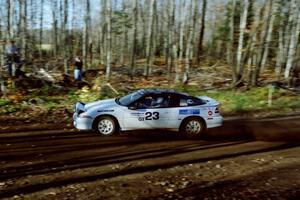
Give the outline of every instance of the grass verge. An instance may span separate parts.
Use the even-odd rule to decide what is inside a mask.
[[[196,86],[190,86],[186,87],[180,86],[175,86],[174,89],[178,91],[188,93],[195,96],[208,96],[218,100],[221,104],[221,110],[223,115],[254,115],[267,113],[273,115],[280,115],[284,113],[290,113],[300,109],[300,96],[286,90],[280,89],[275,90],[272,94],[272,106],[268,105],[269,87],[260,87],[249,90],[214,90],[202,91]],[[76,101],[89,102],[113,97],[114,95],[107,92],[100,92],[95,90],[91,90],[87,88],[83,88],[76,91],[72,91],[65,94],[50,96],[45,95],[37,97],[32,94],[29,96],[16,97],[17,95],[6,98],[0,98],[0,115],[5,115],[9,114],[16,115],[20,113],[30,115],[30,114],[34,115],[37,113],[54,113],[58,109],[67,109],[72,112],[73,107]],[[124,92],[119,96],[123,96]]]

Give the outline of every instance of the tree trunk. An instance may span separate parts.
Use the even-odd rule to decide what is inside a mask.
[[[122,40],[124,41],[120,41],[121,45],[120,54],[120,63],[122,67],[124,64],[124,56],[127,52],[127,45],[128,47],[127,38],[127,31],[128,33],[127,28],[125,22],[122,26]],[[122,12],[125,13],[126,11],[126,4],[125,0],[123,0],[122,3]],[[133,17],[134,19],[134,16]]]
[[[63,29],[64,35],[63,39],[65,40],[63,40],[64,46],[64,54],[63,52],[64,58],[64,70],[65,74],[68,74],[68,44],[68,31],[67,27],[68,19],[68,0],[64,0],[64,18]]]
[[[57,13],[56,15],[57,9],[57,2],[56,0],[50,3],[52,3],[52,17],[53,25],[52,23],[53,35],[52,33],[53,37],[52,39],[54,46],[53,51],[55,58],[58,54],[58,32],[57,28],[58,30],[57,23],[58,25],[57,18]]]
[[[85,15],[85,24],[83,32],[83,41],[82,46],[83,60],[84,68],[87,69],[91,66],[89,66],[88,57],[89,46],[90,30],[90,0],[86,0],[85,3],[86,12]]]
[[[21,55],[22,59],[26,59],[26,37],[27,33],[26,28],[26,0],[19,0],[20,6],[20,28],[21,50]]]
[[[272,37],[273,30],[273,26],[275,18],[276,8],[277,10],[276,4],[273,4],[271,0],[270,10],[269,23],[267,32],[266,37],[266,41],[264,43],[264,50],[262,59],[261,68],[262,72],[265,68],[265,67],[269,53],[269,47]]]
[[[180,3],[180,7],[181,11],[180,18],[179,17],[180,22],[179,41],[179,61],[181,65],[183,61],[184,44],[184,34],[185,36],[184,32],[186,19],[187,11],[186,7],[187,3],[188,2],[184,1]]]
[[[177,45],[176,28],[175,18],[176,8],[176,0],[171,0],[172,2],[172,6],[171,13],[172,11],[171,18],[171,27],[172,33],[171,38],[171,42],[172,60],[173,67],[175,70],[175,83],[177,83],[179,78],[179,74],[178,69],[179,69],[178,62],[178,49]]]
[[[157,42],[158,22],[157,5],[156,1],[154,1],[153,16],[152,28],[151,41],[152,44],[150,50],[151,48],[150,57],[149,74],[149,75],[152,74],[154,59],[155,61],[155,55],[157,46]]]
[[[42,56],[42,51],[43,35],[43,23],[44,9],[43,10],[44,6],[44,0],[41,0],[40,9],[40,22],[39,37],[39,55]]]
[[[201,55],[203,54],[203,42],[205,27],[206,8],[207,6],[207,0],[203,0],[202,7],[201,20],[201,24],[199,37],[198,46],[197,58],[196,61],[198,67],[200,64]]]
[[[287,61],[285,69],[284,76],[285,80],[288,81],[289,79],[290,72],[292,68],[295,57],[296,50],[299,37],[300,29],[300,17],[299,2],[297,3],[294,1],[292,1],[294,9],[292,9],[293,13],[291,13],[293,16],[293,22],[294,22],[291,31],[292,29],[291,35],[288,53],[287,57]]]
[[[280,25],[278,32],[279,39],[278,40],[278,45],[276,59],[275,69],[276,79],[279,80],[282,69],[284,58],[284,31],[285,27],[284,20],[284,15],[283,8],[280,6],[279,5],[280,21],[279,25]]]
[[[174,7],[173,0],[168,0],[167,3],[170,6],[166,6],[167,10],[166,8],[167,15],[166,13],[167,23],[167,30],[165,38],[165,49],[166,63],[167,67],[168,81],[172,80],[171,79],[172,69],[172,44],[174,36],[173,36],[174,34],[172,29],[173,29],[174,24],[173,7]]]
[[[14,1],[12,0],[7,0],[7,10],[8,14],[7,27],[8,32],[7,39],[13,39],[14,35],[14,26],[13,22],[14,16]]]
[[[292,32],[293,26],[293,20],[294,14],[293,16],[293,11],[295,4],[294,0],[291,0],[290,4],[289,5],[288,20],[286,28],[284,35],[284,52],[283,59],[284,57],[283,63],[285,68],[286,62],[287,64],[287,59],[289,48]]]
[[[187,40],[185,58],[185,72],[183,76],[183,83],[186,84],[188,83],[189,75],[189,70],[191,65],[193,53],[192,51],[193,49],[194,28],[196,24],[197,8],[195,9],[197,2],[194,1],[196,0],[192,0],[190,4],[190,7],[188,12],[190,13],[189,15],[187,27],[187,36],[188,36]]]
[[[106,0],[106,34],[107,47],[106,54],[106,81],[109,81],[111,69],[111,62],[112,58],[111,45],[111,8],[111,2],[110,0]]]
[[[237,74],[236,81],[240,81],[238,80],[242,77],[243,67],[242,58],[244,42],[244,34],[246,26],[248,10],[249,5],[249,1],[247,0],[244,1],[243,14],[241,15],[240,26],[240,31],[238,44],[237,55]]]
[[[72,14],[70,35],[71,39],[70,37],[69,50],[69,54],[71,57],[75,57],[76,51],[76,45],[75,47],[76,42],[75,41],[79,39],[74,35],[76,35],[75,28],[76,15],[76,11],[75,0],[71,0],[71,4]]]
[[[186,2],[182,0],[180,0],[179,3],[180,10],[179,17],[179,31],[179,64],[177,64],[177,68],[175,70],[176,74],[175,75],[175,83],[178,83],[182,67],[183,61],[184,43],[184,35],[185,21],[186,17],[185,17],[187,13],[185,9]]]
[[[146,76],[146,79],[149,75],[150,69],[151,51],[153,46],[152,40],[153,28],[152,30],[153,24],[153,13],[155,0],[150,0],[149,7],[148,23],[147,32],[147,37],[146,54],[146,64],[144,70],[144,76]]]
[[[283,55],[284,55],[283,38],[283,31],[282,29],[284,28],[279,28],[279,37],[277,53],[275,68],[276,78],[278,80],[280,79],[280,75],[282,70],[283,60],[284,60]]]
[[[139,9],[140,12],[139,12],[142,23],[142,28],[141,30],[142,34],[141,51],[140,55],[145,56],[146,56],[146,52],[145,48],[146,50],[147,36],[147,21],[146,17],[147,18],[143,8],[142,3],[141,4],[139,0],[138,3],[140,8]],[[143,3],[146,4],[146,2]]]
[[[234,55],[233,57],[234,47],[234,20],[236,5],[236,0],[231,0],[230,12],[229,25],[229,36],[226,48],[227,54],[226,53],[227,62],[233,66],[234,66]],[[236,75],[236,72],[234,67],[233,68],[233,73],[234,73],[233,77],[237,76]]]
[[[4,66],[4,57],[3,52],[4,52],[3,37],[4,39],[3,34],[3,32],[2,21],[4,17],[3,17],[0,12],[0,42],[1,40],[0,45],[0,78],[1,80],[1,76],[3,72],[3,67],[1,66]],[[3,84],[1,88],[0,87],[0,91],[2,87],[3,89],[4,84],[2,81],[1,84]]]
[[[250,36],[249,45],[246,46],[249,46],[248,55],[247,65],[248,69],[247,83],[248,83],[247,87],[249,87],[253,85],[255,85],[255,74],[254,72],[255,66],[257,59],[257,52],[255,48],[257,44],[257,33],[259,29],[260,21],[260,10],[257,10],[255,13],[254,20],[252,23]]]
[[[133,78],[135,72],[136,62],[136,56],[137,38],[137,31],[138,13],[138,0],[132,0],[133,9],[132,14],[133,12],[133,27],[132,44],[131,61],[131,70],[130,75],[131,73],[131,78]]]
[[[263,19],[264,24],[262,33],[261,34],[260,48],[258,50],[258,56],[256,65],[254,78],[253,83],[255,85],[257,84],[260,73],[262,68],[263,60],[267,46],[266,43],[268,35],[270,24],[271,17],[271,13],[273,2],[273,0],[268,0],[266,3],[264,11],[264,15],[265,15]]]
[[[34,52],[35,52],[37,47],[37,46],[35,45],[40,43],[37,43],[37,39],[36,32],[34,31],[29,31],[29,28],[28,31],[28,36],[31,38],[27,40],[28,47],[27,52],[28,56],[27,57],[31,59],[35,59]],[[38,27],[37,21],[38,13],[38,4],[36,0],[30,0],[30,19],[28,25],[30,28],[31,29],[36,29],[36,27]],[[54,12],[58,12],[58,11],[57,7]],[[57,3],[56,0],[53,2]],[[59,36],[58,33],[57,36]],[[59,46],[56,47],[59,48]],[[58,32],[58,29],[57,30]]]

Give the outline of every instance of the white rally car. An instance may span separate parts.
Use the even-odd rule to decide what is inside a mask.
[[[176,130],[182,132],[191,137],[200,135],[207,128],[211,128],[221,126],[223,122],[223,119],[219,112],[219,103],[215,100],[206,96],[200,97],[194,97],[187,94],[179,93],[173,90],[153,89],[142,89],[120,98],[103,100],[85,104],[81,102],[76,102],[75,111],[73,118],[75,127],[80,130],[96,130],[103,135],[111,135],[117,132],[122,131],[144,129],[163,129]]]

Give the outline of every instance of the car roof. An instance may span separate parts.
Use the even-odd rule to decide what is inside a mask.
[[[141,89],[138,91],[144,94],[144,95],[151,94],[177,94],[182,95],[189,96],[189,95],[185,93],[181,93],[176,91],[172,89]]]

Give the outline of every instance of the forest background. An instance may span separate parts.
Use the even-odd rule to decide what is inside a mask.
[[[300,1],[294,0],[121,0],[0,0],[0,61],[1,85],[0,114],[14,118],[20,115],[26,119],[43,116],[56,116],[71,110],[77,100],[90,101],[118,96],[140,88],[170,88],[196,95],[209,95],[223,103],[223,112],[227,114],[292,113],[300,109],[299,87],[300,83],[300,47],[299,43],[300,23]],[[18,77],[10,77],[5,67],[5,47],[13,39],[20,50],[23,75]],[[81,56],[84,64],[84,82],[75,82],[73,76],[74,56]]]

